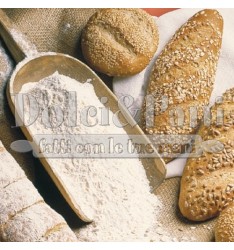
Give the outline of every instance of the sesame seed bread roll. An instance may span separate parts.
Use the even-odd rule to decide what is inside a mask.
[[[83,54],[87,62],[93,69],[111,76],[129,76],[138,73],[144,69],[149,63],[156,51],[158,46],[158,30],[156,25],[152,16],[151,16],[143,10],[139,9],[102,9],[94,14],[89,20],[82,33],[81,43]]]
[[[234,203],[232,203],[232,204],[222,211],[216,223],[215,228],[215,240],[218,242],[234,242]]]
[[[220,14],[215,10],[211,10],[207,9],[199,12],[189,19],[175,34],[163,50],[157,59],[151,73],[147,90],[147,96],[150,95],[154,97],[153,106],[144,101],[142,127],[146,134],[185,135],[195,134],[198,126],[190,126],[191,119],[190,118],[191,113],[190,107],[197,107],[197,125],[203,117],[203,107],[209,104],[209,100],[212,92],[215,79],[215,75],[221,47],[223,27],[223,20]],[[179,113],[175,110],[181,109],[184,114],[184,121],[182,124],[172,123],[170,118]],[[171,145],[161,145],[162,149],[160,153],[164,153],[164,158],[167,163],[171,158],[166,156],[173,151]],[[161,110],[161,100],[164,95],[167,99],[168,106],[166,110]],[[153,114],[154,116],[152,125],[146,125],[146,119]]]
[[[202,125],[197,133],[201,137],[202,141],[195,141],[193,152],[201,152],[198,158],[190,156],[188,159],[182,176],[180,188],[179,207],[182,214],[187,218],[194,221],[203,221],[216,216],[234,200],[234,88],[224,92],[222,103],[216,103],[211,109],[211,115],[210,126]]]
[[[5,149],[0,141],[0,241],[12,241],[10,242],[21,241],[78,241],[75,235],[61,216],[46,204],[41,196],[31,182],[27,178],[24,172],[10,154]]]

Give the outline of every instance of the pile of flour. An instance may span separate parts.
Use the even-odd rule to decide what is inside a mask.
[[[80,241],[169,241],[173,240],[160,226],[157,220],[157,214],[161,211],[161,206],[158,199],[155,195],[150,193],[150,189],[144,168],[139,158],[132,159],[90,158],[48,158],[48,161],[54,171],[70,194],[77,202],[83,212],[93,219],[93,222],[81,228],[77,236]],[[80,121],[80,112],[83,108],[91,105],[99,109],[104,107],[96,95],[92,84],[88,82],[82,83],[56,72],[54,74],[37,82],[25,84],[21,92],[24,93],[29,93],[36,98],[42,111],[44,109],[52,105],[57,105],[66,113],[68,106],[68,101],[69,91],[76,92],[77,100],[77,113],[73,116],[78,118],[76,127],[69,127],[63,122],[59,127],[49,128],[42,123],[41,111],[38,120],[27,128],[34,134],[49,134],[54,135],[59,134],[63,135],[88,134],[126,134],[124,129],[116,127],[111,120],[109,126],[84,126]],[[54,117],[52,117],[50,122],[54,123]],[[111,111],[110,118],[113,114]],[[49,113],[53,116],[53,112]]]

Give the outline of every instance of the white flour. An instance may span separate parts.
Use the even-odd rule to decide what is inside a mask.
[[[93,222],[80,229],[77,236],[80,241],[167,241],[176,240],[169,237],[160,226],[157,222],[157,215],[160,210],[160,203],[156,196],[150,193],[150,187],[142,163],[137,159],[116,159],[100,158],[96,159],[92,158],[85,159],[79,158],[67,159],[49,158],[48,161],[55,172],[69,192],[75,199],[83,211],[89,216],[93,216]],[[69,91],[75,91],[77,95],[77,117],[80,117],[80,110],[85,107],[91,105],[99,108],[104,107],[96,95],[93,86],[88,82],[83,84],[66,76],[60,75],[57,72],[52,75],[43,79],[36,83],[27,83],[20,92],[29,93],[36,97],[42,109],[57,104],[62,110],[66,110],[68,106],[66,97]],[[97,134],[126,134],[124,130],[116,127],[111,121],[109,126],[102,126],[98,125],[91,127],[82,125],[78,118],[78,123],[76,127],[68,127],[63,123],[57,128],[48,128],[41,123],[41,112],[39,118],[28,128],[34,134]],[[52,123],[57,121],[51,119]]]

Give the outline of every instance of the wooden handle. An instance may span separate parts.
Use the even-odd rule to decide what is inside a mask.
[[[17,30],[17,29],[11,21],[10,19],[2,9],[0,9],[0,36],[1,36],[14,59],[17,63],[21,61],[25,58],[26,58],[29,53],[27,50],[26,46],[22,47],[23,43],[21,43],[14,38],[14,33],[12,32]]]

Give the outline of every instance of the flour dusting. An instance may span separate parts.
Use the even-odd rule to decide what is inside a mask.
[[[11,29],[10,32],[14,39],[21,48],[21,49],[28,57],[32,57],[36,55],[38,53],[37,50],[36,46],[28,40],[28,39],[24,34],[19,31],[15,29]]]
[[[1,107],[0,112],[0,116],[4,113],[3,110],[3,108],[6,102],[5,97],[5,85],[6,81],[10,78],[11,73],[13,70],[14,64],[12,60],[7,53],[3,46],[2,42],[0,40],[0,105]]]
[[[13,62],[9,56],[6,51],[3,47],[3,45],[1,41],[0,42],[0,79],[4,81],[9,77],[11,72],[12,72],[13,68]]]

